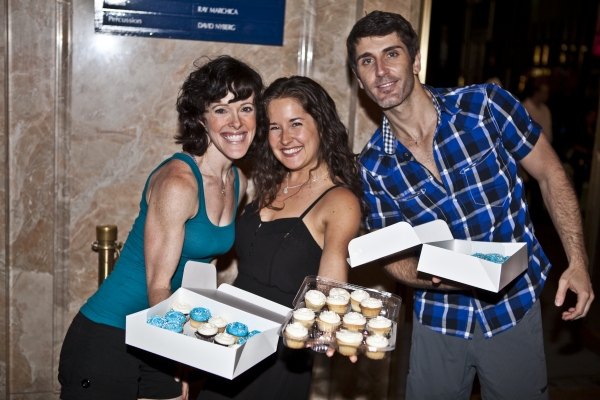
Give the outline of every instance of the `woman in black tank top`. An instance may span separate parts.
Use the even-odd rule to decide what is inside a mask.
[[[309,78],[295,77],[276,79],[265,92],[264,97],[270,122],[268,139],[260,143],[253,173],[256,197],[236,223],[235,247],[239,258],[238,267],[239,273],[234,285],[291,308],[294,297],[306,276],[317,275],[340,281],[347,281],[348,265],[346,261],[348,242],[358,234],[363,207],[361,182],[355,157],[349,148],[347,131],[338,116],[334,102],[321,86]],[[304,399],[308,397],[312,365],[312,350],[289,350],[280,343],[277,352],[231,382],[211,375],[198,399]]]

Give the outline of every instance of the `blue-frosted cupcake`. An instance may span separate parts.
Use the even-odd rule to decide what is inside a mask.
[[[187,322],[187,317],[182,313],[178,311],[173,310],[169,310],[165,315],[165,320],[169,323],[177,323],[181,325],[185,324],[186,320]]]
[[[168,322],[162,326],[162,328],[176,333],[180,333],[180,335],[183,331],[183,325],[179,323],[175,322]]]
[[[232,323],[227,324],[225,332],[229,334],[237,337],[238,338],[244,337],[248,335],[248,328],[245,324],[238,322],[232,322]]]
[[[195,308],[193,308],[190,312],[190,323],[192,327],[197,328],[201,323],[205,323],[206,322],[211,318],[211,314],[209,310],[205,308],[199,307]]]
[[[165,325],[166,321],[162,316],[157,316],[159,315],[151,317],[147,320],[147,322],[148,324],[161,328]]]

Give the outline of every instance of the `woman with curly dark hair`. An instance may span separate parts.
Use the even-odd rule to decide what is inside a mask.
[[[183,130],[175,142],[182,145],[183,151],[162,162],[148,177],[142,196],[139,214],[130,232],[120,257],[113,271],[75,317],[67,333],[60,356],[59,373],[62,399],[187,399],[187,385],[174,379],[176,362],[125,345],[125,316],[153,306],[166,299],[181,286],[184,268],[188,260],[209,262],[230,249],[234,241],[234,221],[239,202],[245,193],[247,184],[246,178],[233,164],[234,160],[244,157],[251,146],[255,135],[264,135],[265,125],[262,101],[263,84],[260,75],[247,65],[229,56],[220,56],[197,67],[184,82],[177,101],[177,109]]]
[[[362,187],[355,157],[349,148],[347,131],[338,116],[334,101],[320,85],[309,78],[295,76],[275,80],[264,93],[264,101],[270,123],[268,139],[257,143],[258,156],[255,164],[253,177],[256,193],[254,201],[246,207],[236,224],[236,250],[239,257],[238,267],[239,273],[234,285],[291,308],[293,300],[305,277],[309,275],[316,275],[340,281],[347,281],[347,244],[358,234],[361,218]],[[313,353],[309,350],[289,350],[280,343],[278,352],[231,382],[211,376],[198,399],[307,399],[309,390]]]

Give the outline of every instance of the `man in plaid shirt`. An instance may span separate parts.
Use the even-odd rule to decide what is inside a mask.
[[[419,83],[420,59],[417,34],[401,15],[375,11],[356,22],[347,40],[348,59],[362,90],[383,109],[383,122],[362,152],[360,161],[366,200],[371,209],[366,220],[368,229],[378,229],[403,220],[415,226],[437,219],[445,220],[456,239],[502,242],[527,242],[529,259],[528,270],[496,294],[417,274],[418,254],[387,260],[384,268],[398,280],[415,288],[415,308],[407,398],[420,399],[469,398],[474,377],[478,372],[484,398],[538,399],[548,397],[540,311],[538,299],[551,266],[535,236],[529,215],[519,165],[539,182],[547,206],[561,239],[570,264],[561,277],[555,303],[561,307],[568,288],[577,294],[577,304],[562,313],[564,321],[585,317],[594,296],[590,282],[577,201],[566,174],[539,126],[511,94],[492,84],[450,89],[435,89]]]

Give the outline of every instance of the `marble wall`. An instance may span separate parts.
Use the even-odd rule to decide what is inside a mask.
[[[299,74],[308,75],[322,83],[336,101],[340,114],[353,136],[354,150],[358,152],[376,126],[380,116],[357,90],[345,62],[345,38],[356,18],[368,11],[382,9],[403,13],[418,27],[421,0],[384,1],[366,0],[286,0],[284,46],[267,46],[101,35],[94,33],[94,2],[87,0],[1,0],[0,5],[0,85],[2,89],[0,121],[2,126],[0,150],[0,244],[0,336],[0,399],[58,399],[57,362],[64,334],[72,318],[97,286],[97,255],[90,250],[97,224],[115,224],[120,230],[119,240],[124,241],[137,213],[140,195],[148,173],[162,160],[178,150],[172,140],[178,129],[174,105],[179,87],[196,58],[226,53],[244,60],[258,69],[267,83],[278,77]],[[220,272],[220,280],[229,281],[235,277],[235,265]]]

